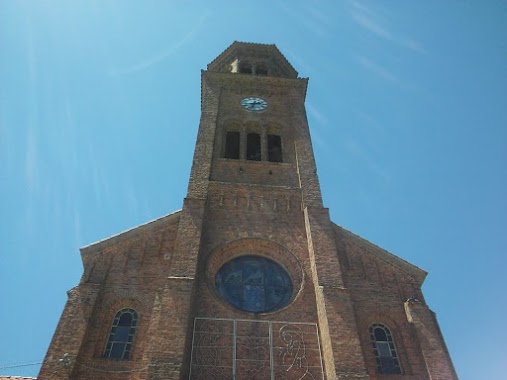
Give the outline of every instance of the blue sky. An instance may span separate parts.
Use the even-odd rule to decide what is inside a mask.
[[[200,113],[200,71],[235,40],[276,44],[303,77],[310,77],[307,110],[324,199],[334,222],[430,272],[423,289],[429,306],[435,311],[461,380],[498,379],[507,372],[505,343],[507,219],[507,9],[505,1],[257,1],[253,2],[197,1],[124,1],[2,0],[0,4],[0,320],[0,374],[37,375],[38,366],[8,367],[42,361],[66,299],[66,291],[78,284],[82,270],[78,248],[181,208],[187,184]]]

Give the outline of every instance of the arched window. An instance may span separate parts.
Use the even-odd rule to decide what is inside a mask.
[[[377,372],[384,374],[400,374],[401,372],[399,360],[391,333],[387,327],[381,324],[374,324],[370,326],[369,331],[372,342],[377,364]]]
[[[246,62],[241,62],[239,66],[239,72],[243,74],[252,74],[252,66],[250,63]]]
[[[232,131],[230,131],[226,133],[226,138],[224,156],[225,158],[234,159],[239,159],[240,153],[240,132]]]
[[[255,74],[258,75],[268,75],[268,70],[266,65],[262,63],[258,63],[255,68]]]
[[[253,133],[248,133],[247,136],[247,157],[246,155],[247,160],[261,161],[261,138],[259,134]]]
[[[282,154],[282,148],[281,137],[277,135],[268,135],[268,161],[273,162],[281,162],[283,161]]]
[[[106,348],[103,357],[121,360],[129,360],[133,339],[137,325],[138,316],[135,310],[131,309],[123,309],[117,313],[113,321]]]

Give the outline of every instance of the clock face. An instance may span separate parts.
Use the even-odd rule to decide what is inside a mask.
[[[241,104],[246,110],[253,111],[261,111],[267,108],[268,104],[267,101],[261,98],[253,97],[249,97],[241,100]]]

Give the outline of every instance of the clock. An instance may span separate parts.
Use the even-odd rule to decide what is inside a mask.
[[[261,111],[267,108],[268,104],[267,101],[261,98],[253,97],[249,97],[241,100],[241,104],[244,109],[251,111]]]

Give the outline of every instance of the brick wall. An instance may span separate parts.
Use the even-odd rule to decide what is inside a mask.
[[[426,272],[333,224],[323,205],[304,104],[308,80],[296,78],[297,74],[273,45],[234,44],[209,66],[214,69],[202,73],[201,117],[187,194],[181,211],[82,249],[84,272],[80,284],[69,292],[69,298],[39,375],[39,379],[134,379],[138,380],[197,379],[299,379],[456,379],[455,373],[434,315],[425,304],[421,289]],[[248,313],[231,306],[215,289],[216,273],[225,262],[242,255],[256,255],[269,258],[283,267],[292,280],[293,293],[288,305],[268,313]],[[139,319],[129,360],[111,360],[103,357],[113,318],[121,309],[136,309]],[[381,375],[378,371],[369,331],[371,324],[382,324],[390,329],[403,375]],[[257,53],[274,75],[258,76],[227,73],[231,63],[223,61]],[[223,158],[225,134],[231,128],[243,134],[240,159]],[[245,133],[254,131],[262,137],[262,161],[245,161]],[[266,162],[266,137],[270,132],[282,137],[283,163]],[[263,97],[269,106],[261,112],[251,112],[241,108],[241,99],[252,96]]]

